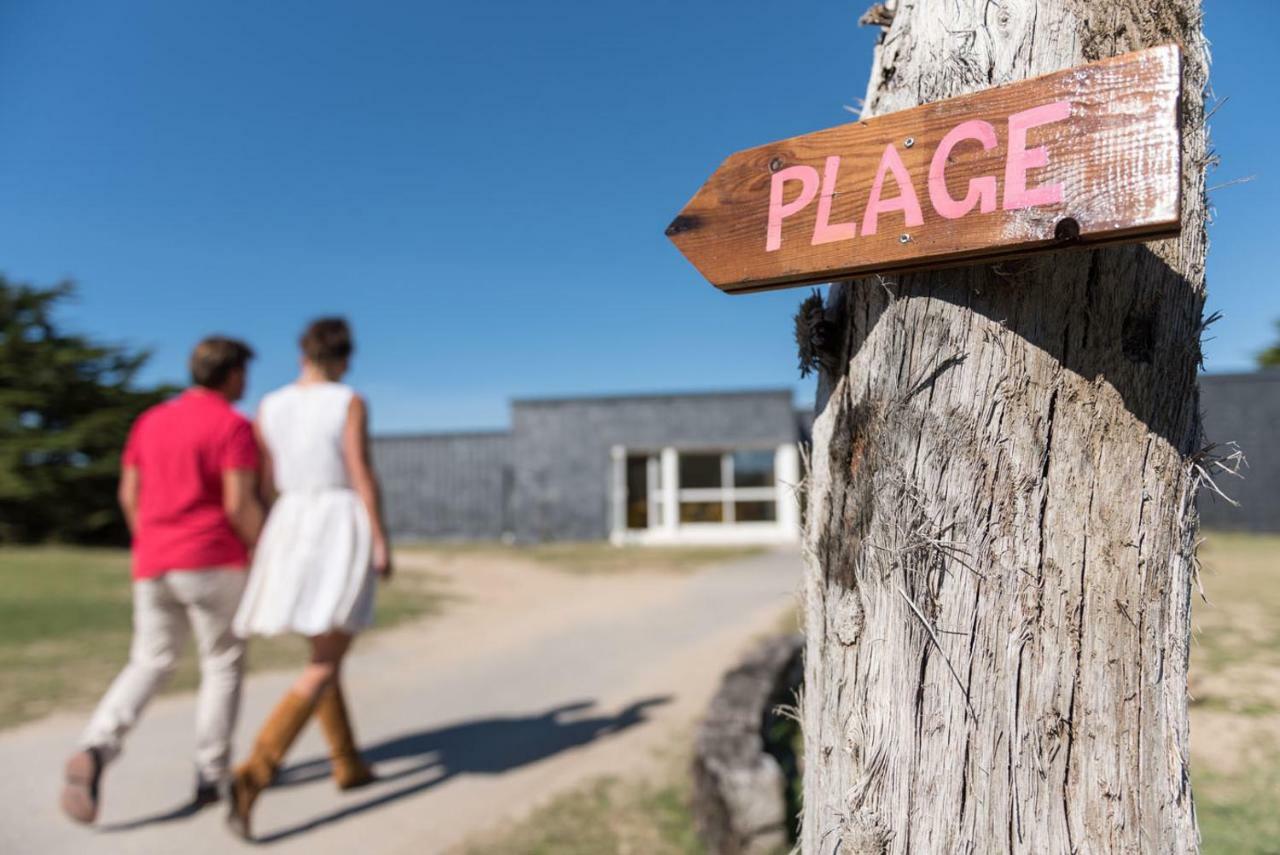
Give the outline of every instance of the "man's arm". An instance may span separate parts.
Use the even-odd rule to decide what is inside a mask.
[[[260,459],[258,493],[260,500],[265,511],[270,509],[278,495],[275,484],[273,462],[268,445],[262,432],[260,422],[255,421],[253,429]]]
[[[223,486],[223,507],[229,521],[236,534],[251,549],[257,542],[264,520],[263,508],[258,496],[257,487],[258,477],[253,469],[227,469],[222,472]]]
[[[118,489],[118,501],[131,535],[136,535],[136,521],[140,488],[140,474],[137,466],[126,465],[122,469]]]

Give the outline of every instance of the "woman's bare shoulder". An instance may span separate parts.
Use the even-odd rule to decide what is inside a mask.
[[[368,408],[368,404],[364,395],[353,387],[344,386],[348,397],[347,404],[347,411],[350,419],[355,420],[363,420],[366,416]]]

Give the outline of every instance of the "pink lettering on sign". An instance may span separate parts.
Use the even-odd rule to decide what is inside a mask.
[[[865,236],[874,235],[877,230],[878,217],[880,213],[899,210],[903,211],[907,226],[919,226],[923,224],[923,217],[917,197],[908,172],[893,144],[888,144],[884,151],[872,185],[870,196],[863,218],[864,222],[861,234]],[[886,171],[891,171],[900,189],[900,195],[887,200],[881,199]]]
[[[957,219],[968,213],[978,204],[982,213],[992,213],[996,208],[997,182],[995,176],[985,176],[970,180],[966,197],[958,201],[951,198],[947,188],[945,171],[948,160],[954,147],[962,141],[971,139],[980,142],[985,150],[995,148],[997,144],[995,128],[989,123],[978,119],[961,123],[944,136],[931,162],[928,183],[930,199],[935,210],[944,218]]]
[[[1009,133],[1005,177],[1003,209],[1010,210],[1060,203],[1063,197],[1063,185],[1059,183],[1028,189],[1026,185],[1028,169],[1047,166],[1048,155],[1044,146],[1026,149],[1027,133],[1029,129],[1065,119],[1071,114],[1071,104],[1065,100],[1034,108],[1011,115],[1008,120]]]
[[[818,201],[817,217],[811,245],[817,245],[855,238],[857,233],[855,221],[835,224],[830,223],[831,210],[840,161],[840,156],[829,156],[826,160],[823,176],[821,192]]]
[[[783,221],[818,200],[811,246],[876,235],[880,215],[901,210],[906,227],[924,226],[923,213],[912,178],[894,143],[884,147],[863,214],[860,233],[856,221],[831,223],[831,218],[841,163],[840,155],[827,155],[821,176],[816,168],[804,165],[789,166],[772,174],[767,219],[766,252],[781,249]],[[1062,203],[1064,190],[1062,182],[1027,187],[1028,171],[1049,165],[1046,146],[1027,147],[1027,131],[1069,118],[1073,106],[1067,101],[1057,101],[1009,115],[1002,206],[1005,211]],[[971,178],[963,199],[953,199],[948,189],[946,171],[954,150],[961,144],[972,140],[989,152],[999,145],[996,129],[990,122],[975,119],[962,122],[943,136],[931,158],[927,175],[928,196],[933,209],[944,219],[957,220],[977,210],[984,215],[996,211],[1000,187],[995,174]],[[890,174],[897,185],[898,195],[885,198],[885,181]],[[785,201],[788,182],[799,182],[799,192],[789,201]]]
[[[796,165],[779,170],[772,175],[767,225],[766,251],[773,251],[781,248],[781,229],[783,219],[793,215],[808,205],[817,194],[819,187],[819,177],[816,169],[808,166]],[[790,203],[783,203],[785,182],[790,181],[801,181],[801,191]]]

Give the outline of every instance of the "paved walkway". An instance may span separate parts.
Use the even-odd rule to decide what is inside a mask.
[[[265,792],[255,816],[255,830],[272,851],[318,853],[439,853],[501,820],[520,817],[556,793],[596,775],[634,773],[687,736],[722,672],[753,638],[773,630],[793,603],[799,576],[799,557],[783,550],[689,575],[572,576],[532,567],[431,566],[459,598],[440,618],[364,639],[349,663],[347,682],[359,738],[384,779],[367,789],[340,795],[331,785],[320,735],[310,727],[293,751],[281,784]],[[192,697],[161,698],[153,705],[104,782],[104,806],[96,830],[76,826],[63,819],[55,807],[61,764],[84,720],[83,714],[56,716],[0,734],[0,853],[197,853],[248,850],[225,833],[221,806],[188,817],[175,810],[189,796]],[[289,675],[269,674],[249,679],[236,747],[243,754],[258,724],[290,680]]]

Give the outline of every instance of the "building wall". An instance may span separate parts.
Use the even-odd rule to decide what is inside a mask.
[[[471,433],[373,438],[372,449],[373,460],[381,482],[390,536],[400,539],[428,538],[497,539],[511,531],[510,502],[513,477],[511,466],[511,439],[508,433]]]
[[[1203,527],[1212,529],[1280,532],[1280,369],[1240,374],[1205,375],[1200,378],[1200,391],[1206,441],[1220,445],[1235,441],[1249,462],[1241,480],[1222,473],[1216,479],[1222,491],[1240,504],[1235,507],[1204,489],[1197,500]]]
[[[665,446],[713,449],[745,447],[773,448],[797,440],[797,426],[790,391],[518,401],[513,404],[512,456],[514,476],[513,517],[517,539],[528,541],[563,539],[603,539],[610,535],[610,510],[611,448],[617,444],[633,449],[657,450]]]

